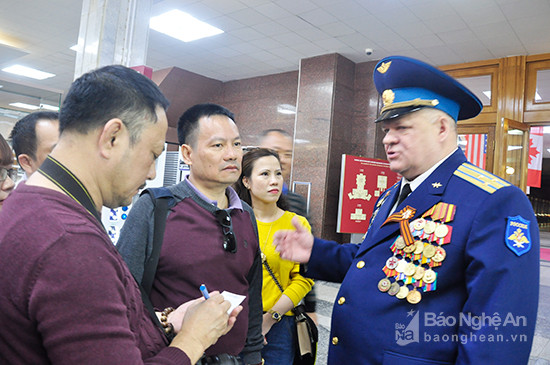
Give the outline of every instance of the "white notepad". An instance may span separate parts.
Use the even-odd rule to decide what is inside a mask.
[[[231,302],[231,306],[227,312],[229,314],[239,305],[241,304],[246,297],[247,296],[240,295],[226,291],[225,291],[220,294],[224,297],[224,300]]]

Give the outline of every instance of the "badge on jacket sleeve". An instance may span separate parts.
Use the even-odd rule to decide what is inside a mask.
[[[530,235],[529,226],[531,221],[524,219],[520,215],[512,217],[508,217],[505,240],[507,247],[511,249],[518,257],[528,252],[531,248],[531,239]]]

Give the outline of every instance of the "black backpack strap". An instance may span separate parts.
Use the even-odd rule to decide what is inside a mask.
[[[166,344],[169,345],[175,336],[174,332],[166,333],[163,326],[160,321],[156,314],[156,312],[151,302],[149,296],[145,292],[145,290],[142,285],[138,283],[140,289],[142,300],[144,305],[148,311],[153,322],[161,331],[164,335],[166,340],[167,340]]]
[[[171,206],[175,205],[175,199],[171,191],[168,188],[163,187],[159,188],[154,188],[146,189],[142,194],[149,193],[153,202],[154,208],[153,248],[152,249],[151,255],[145,264],[141,285],[145,291],[146,295],[150,295],[158,263],[164,235],[168,210]]]

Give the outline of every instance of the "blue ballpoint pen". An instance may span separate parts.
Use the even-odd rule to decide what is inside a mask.
[[[201,284],[200,288],[199,288],[205,299],[209,299],[210,296],[209,295],[208,290],[207,290],[205,285],[203,284]]]

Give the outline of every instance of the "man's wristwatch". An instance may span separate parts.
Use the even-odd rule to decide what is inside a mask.
[[[266,312],[270,314],[271,314],[271,318],[276,322],[277,322],[281,321],[282,317],[282,315],[278,312],[271,309]]]

